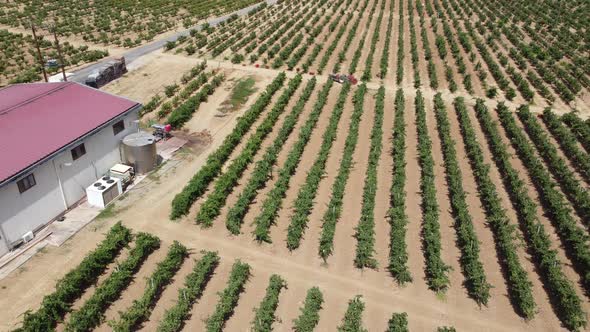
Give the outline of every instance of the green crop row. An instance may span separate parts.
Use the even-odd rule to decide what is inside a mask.
[[[507,280],[509,297],[514,305],[518,314],[530,319],[535,315],[536,307],[532,293],[532,284],[526,271],[521,264],[517,253],[518,243],[514,225],[510,225],[510,220],[503,208],[497,189],[490,176],[490,165],[484,162],[484,157],[466,108],[463,97],[455,98],[454,104],[467,154],[470,162],[477,185],[479,196],[486,214],[486,220],[493,233],[497,249]],[[485,107],[482,100],[478,99],[475,108]]]
[[[259,190],[264,187],[270,176],[272,168],[276,163],[278,155],[282,149],[286,140],[293,129],[299,115],[303,109],[317,83],[314,77],[306,86],[302,95],[293,109],[292,113],[285,119],[283,126],[280,130],[272,145],[267,149],[265,154],[261,160],[257,162],[251,177],[238,197],[236,202],[229,210],[226,220],[226,227],[231,233],[235,235],[239,234],[243,220]],[[267,208],[267,204],[263,204],[263,209]]]
[[[218,332],[222,331],[226,321],[231,317],[239,299],[240,294],[244,291],[245,284],[251,276],[250,267],[247,263],[242,263],[241,261],[237,260],[233,265],[226,288],[219,294],[220,298],[212,315],[208,317],[205,323],[207,332]]]
[[[546,162],[549,170],[553,175],[556,180],[556,182],[560,184],[564,194],[568,197],[581,219],[586,226],[590,226],[590,195],[584,185],[579,181],[574,173],[569,167],[566,162],[558,153],[557,149],[550,141],[548,135],[539,123],[535,116],[530,112],[525,105],[518,110],[517,114],[523,124],[528,135],[536,147],[539,154]]]
[[[382,85],[378,91],[376,97],[375,113],[373,125],[370,138],[371,142],[367,168],[365,176],[365,182],[363,190],[363,196],[361,208],[361,216],[356,229],[355,237],[357,240],[357,245],[354,263],[357,268],[377,268],[377,261],[373,256],[374,252],[375,234],[374,225],[375,227],[374,213],[377,188],[377,171],[382,149],[384,104],[385,94],[385,89]]]
[[[336,328],[340,332],[367,332],[367,330],[363,327],[362,322],[362,316],[365,306],[361,299],[362,298],[359,294],[349,301],[347,311],[346,311],[341,324]]]
[[[107,268],[108,264],[112,263],[120,252],[132,239],[131,231],[118,222],[108,232],[105,239],[98,245],[96,249],[88,254],[77,267],[67,273],[57,284],[54,292],[44,297],[41,303],[41,307],[35,312],[26,312],[25,314],[22,328],[18,329],[24,331],[36,331],[40,332],[52,330],[56,325],[70,310],[72,303],[82,295],[87,288],[95,283],[99,277]]]
[[[303,306],[300,310],[301,314],[294,321],[293,331],[298,332],[313,332],[319,321],[319,312],[322,308],[324,300],[322,293],[318,287],[314,287],[308,290]]]
[[[322,57],[318,66],[318,73],[322,73],[329,60],[332,53],[333,53],[337,46],[340,39],[346,30],[346,25],[342,25],[337,33],[335,38],[328,48],[326,50],[323,57]]]
[[[554,299],[554,307],[557,315],[569,330],[578,330],[586,325],[586,315],[581,306],[581,301],[574,289],[572,284],[565,276],[555,250],[551,248],[551,241],[543,225],[538,219],[536,214],[537,206],[528,194],[526,184],[511,164],[511,157],[502,141],[496,124],[492,119],[486,107],[481,102],[476,109],[477,116],[488,142],[493,158],[502,177],[520,222],[521,227],[536,266],[548,292]],[[499,113],[509,112],[506,106],[499,104],[498,109]]]
[[[388,17],[388,24],[385,36],[385,43],[382,52],[380,63],[380,68],[379,77],[382,79],[386,77],[388,69],[389,58],[389,54],[391,38],[393,26],[393,21],[395,2],[390,0],[390,5]]]
[[[404,312],[405,313],[394,313],[391,318],[388,322],[388,327],[387,332],[409,332],[407,316],[408,315]]]
[[[368,15],[369,19],[366,22],[365,30],[362,36],[359,44],[352,57],[348,72],[354,74],[359,61],[360,61],[361,56],[364,49],[364,45],[368,34],[369,28],[375,13],[378,1],[374,1],[369,14]],[[341,56],[344,57],[344,54]]]
[[[254,308],[255,316],[252,322],[252,331],[259,332],[268,332],[272,331],[272,325],[276,320],[275,312],[278,306],[279,296],[282,289],[287,287],[287,282],[278,275],[275,274],[270,277],[269,284],[266,290],[266,293],[258,308]]]
[[[421,85],[420,73],[419,68],[419,58],[418,51],[417,40],[414,22],[414,10],[412,4],[413,0],[408,0],[408,9],[407,7],[410,34],[411,54],[411,59],[413,68],[414,76],[414,87],[418,89]]]
[[[576,269],[582,278],[582,283],[586,289],[590,291],[590,254],[589,239],[585,230],[578,226],[564,196],[557,188],[556,182],[552,180],[550,174],[535,153],[531,142],[527,139],[523,130],[517,125],[514,116],[502,103],[497,109],[501,124],[505,128],[507,135],[511,140],[512,145],[525,166],[532,181],[539,193],[539,199],[548,217],[552,221],[559,236],[566,249],[566,253],[572,260]],[[527,114],[531,116],[526,107],[519,109],[518,116],[526,120]],[[530,125],[529,121],[524,122]]]
[[[319,255],[324,261],[332,254],[334,245],[333,241],[335,233],[336,225],[341,216],[345,189],[353,164],[353,155],[357,144],[361,117],[364,111],[364,98],[367,91],[366,85],[364,84],[358,88],[353,97],[353,103],[354,107],[347,135],[340,165],[335,181],[332,187],[331,197],[326,210],[322,218],[322,229],[320,237],[318,251]]]
[[[577,114],[573,112],[569,112],[561,117],[561,120],[568,126],[569,126],[573,133],[584,148],[586,152],[590,153],[590,125],[581,120]]]
[[[64,330],[67,331],[88,331],[92,330],[101,324],[104,318],[104,313],[110,306],[115,301],[119,298],[122,291],[126,289],[133,280],[135,274],[150,254],[159,248],[160,244],[160,239],[148,233],[138,233],[135,239],[135,247],[130,250],[129,255],[121,264],[117,266],[110,276],[101,283],[89,299],[76,311],[72,312],[70,319],[66,324]]]
[[[393,168],[392,170],[393,176],[392,184],[390,190],[390,207],[388,214],[391,228],[390,233],[390,249],[388,270],[400,285],[412,281],[412,278],[407,265],[408,261],[408,257],[406,239],[406,227],[408,223],[408,218],[405,210],[406,193],[404,189],[406,178],[405,165],[406,167],[405,154],[406,148],[405,137],[406,136],[404,115],[405,101],[402,89],[397,89],[395,97],[395,111],[393,136],[392,140],[393,146],[392,150]]]
[[[167,97],[173,97],[170,101],[164,102],[157,113],[157,117],[160,119],[174,112],[178,113],[183,111],[181,109],[192,105],[185,106],[189,101],[186,99],[206,83],[210,77],[210,73],[200,73],[194,80],[190,81],[180,93],[176,96],[174,96],[178,90],[178,86],[177,84],[166,86],[165,90]],[[187,100],[182,104],[179,103],[183,100]],[[194,100],[189,102],[194,103]],[[177,106],[175,110],[172,109]],[[180,114],[176,114],[177,117]]]
[[[338,124],[342,115],[350,87],[350,83],[345,83],[340,93],[331,115],[328,125],[322,137],[322,144],[313,165],[307,174],[305,182],[300,188],[293,204],[294,211],[290,219],[290,225],[288,226],[287,243],[287,249],[292,250],[298,248],[308,223],[309,216],[312,210],[314,200],[317,194],[317,189],[325,171],[326,162],[337,133]]]
[[[258,118],[262,112],[270,102],[273,96],[282,86],[286,78],[285,73],[280,73],[265,90],[256,101],[249,109],[239,120],[231,134],[227,136],[220,147],[208,157],[206,164],[195,174],[181,192],[175,196],[172,202],[171,219],[177,219],[182,216],[187,214],[190,208],[195,201],[204,194],[208,186],[221,171],[224,163],[226,162],[237,145],[241,142],[243,137]]]
[[[201,296],[214,271],[218,265],[220,259],[217,252],[204,252],[203,257],[198,261],[190,274],[185,279],[184,287],[179,290],[179,294],[177,302],[173,307],[167,310],[159,324],[157,332],[176,332],[182,329],[184,322],[190,315],[190,311],[193,305]]]
[[[463,188],[462,176],[457,155],[454,141],[451,135],[450,125],[445,106],[440,93],[436,93],[434,100],[434,108],[442,150],[448,188],[449,199],[452,211],[455,221],[455,227],[457,235],[457,243],[461,252],[460,262],[465,278],[465,285],[469,295],[479,304],[487,305],[490,295],[490,290],[491,286],[487,281],[483,267],[479,256],[480,254],[479,242],[473,224],[466,199],[466,194]]]
[[[399,32],[404,31],[404,17],[403,0],[399,0],[398,31],[398,37],[397,44],[398,48],[397,57],[396,80],[396,84],[402,84],[404,70],[403,66],[404,54],[405,56],[404,47],[404,34]]]
[[[314,26],[305,29],[309,32],[311,31],[304,45],[299,48],[291,57],[287,63],[288,70],[292,70],[307,52],[309,48],[313,45],[316,39],[323,30],[325,26],[327,26],[331,35],[336,26],[340,21],[340,16],[334,15],[332,23],[329,24],[331,17],[327,14],[317,27],[317,22],[312,25]],[[322,43],[317,43],[305,62],[302,67],[304,72],[306,72],[317,57],[323,47]],[[336,8],[334,10],[335,13],[338,7],[339,9],[344,1],[340,0],[335,4]],[[343,11],[350,7],[351,1],[347,1],[346,6]],[[319,17],[325,16],[325,9],[318,16],[318,20],[319,22]]]
[[[133,331],[137,329],[144,321],[148,319],[161,293],[166,286],[172,282],[172,279],[181,266],[188,254],[188,249],[175,240],[170,247],[168,252],[166,258],[157,265],[156,269],[148,279],[145,291],[138,300],[134,300],[131,306],[120,314],[120,319],[117,321],[113,321],[109,324],[113,329],[113,331],[122,332]]]
[[[344,60],[345,60],[346,54],[352,42],[354,37],[356,36],[356,32],[363,16],[359,13],[363,13],[368,5],[368,0],[364,0],[362,7],[358,11],[359,14],[356,19],[348,33],[346,39],[344,43],[340,48],[340,52],[338,54],[337,62],[336,62],[332,71],[336,73],[340,71],[340,67]],[[356,3],[358,7],[358,4],[360,1]],[[356,6],[355,9],[356,11]]]
[[[201,103],[206,101],[209,95],[213,94],[216,88],[220,86],[224,79],[224,74],[219,74],[212,78],[210,83],[206,84],[194,95],[187,99],[187,101],[171,112],[167,120],[168,123],[174,128],[181,128],[185,123],[191,119],[193,113],[197,110]]]
[[[319,94],[318,98],[308,119],[300,130],[298,139],[293,147],[289,152],[286,160],[282,168],[278,170],[278,178],[273,187],[267,194],[262,205],[262,209],[259,214],[255,219],[256,228],[255,231],[255,237],[259,240],[270,242],[269,229],[274,223],[288,189],[291,178],[296,171],[300,160],[305,148],[309,141],[323,108],[327,101],[327,97],[333,84],[333,81],[328,81]]]
[[[230,164],[226,171],[216,181],[214,187],[200,207],[195,219],[196,223],[206,227],[212,226],[214,219],[219,215],[222,208],[225,205],[227,198],[237,184],[241,176],[248,166],[253,160],[256,154],[261,147],[264,140],[272,131],[281,114],[284,112],[291,98],[295,93],[302,81],[301,75],[297,75],[289,82],[287,87],[279,97],[272,109],[266,116],[264,120],[256,129],[255,133],[249,137],[244,148],[240,153]],[[286,123],[281,130],[283,137],[278,138],[286,140],[295,123],[298,116],[302,110],[293,109],[291,113],[291,121]],[[310,91],[305,91],[301,98],[308,98],[311,93]]]
[[[439,218],[439,208],[436,197],[436,193],[434,169],[434,161],[432,155],[432,144],[428,132],[424,100],[420,91],[418,91],[415,100],[416,122],[418,138],[418,146],[419,162],[421,169],[421,181],[420,185],[422,198],[422,218],[423,228],[422,232],[423,248],[426,261],[425,268],[426,279],[429,287],[436,291],[444,291],[449,285],[450,281],[448,275],[450,268],[442,261],[441,254],[441,240]]]
[[[379,15],[377,18],[376,22],[371,41],[371,45],[367,57],[365,61],[365,68],[361,77],[361,80],[366,81],[371,79],[371,69],[373,61],[374,54],[376,49],[377,43],[379,40],[379,34],[383,17],[383,15],[385,8],[385,1],[382,1],[381,4]]]
[[[261,162],[261,169],[260,173],[265,172],[262,174],[256,174],[257,170],[255,168],[255,173],[252,178],[256,177],[259,179],[259,183],[255,185],[257,189],[263,187],[266,180],[270,177],[273,164],[275,164],[279,153],[284,146],[287,139],[293,130],[297,121],[299,115],[303,110],[312,93],[315,88],[316,82],[315,78],[308,82],[308,83],[295,107],[293,107],[292,112],[285,120],[283,125],[273,145],[273,150],[269,150],[269,156],[265,155]],[[266,209],[254,219],[255,228],[254,233],[256,240],[270,242],[269,230],[274,218],[274,214],[265,214]],[[267,199],[266,204],[276,204],[276,201],[268,201]],[[273,197],[276,199],[280,199],[280,197]]]
[[[424,13],[422,9],[422,3],[417,1],[416,4],[417,11],[420,17],[421,35],[422,42],[424,53],[425,61],[427,62],[427,66],[430,84],[430,87],[435,90],[438,88],[438,80],[436,72],[436,68],[431,51],[428,37],[424,23]]]
[[[556,114],[552,112],[550,108],[544,110],[542,119],[549,130],[555,138],[564,153],[571,161],[572,166],[576,169],[588,184],[590,184],[590,156],[586,153],[578,146],[576,138],[572,132],[561,122]]]

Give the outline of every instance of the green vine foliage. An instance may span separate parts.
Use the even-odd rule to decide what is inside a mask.
[[[148,279],[145,291],[139,299],[133,301],[131,307],[120,313],[120,320],[109,322],[114,331],[121,332],[135,331],[141,323],[148,319],[160,295],[166,286],[172,282],[172,279],[181,266],[188,254],[188,249],[178,242],[174,241],[169,250],[164,260],[157,264],[156,269]]]
[[[557,115],[552,112],[550,108],[546,108],[543,113],[542,120],[555,138],[564,153],[570,160],[572,165],[588,184],[590,184],[590,155],[586,153],[578,145],[575,135],[562,123]]]
[[[119,298],[122,291],[126,289],[133,280],[134,275],[139,269],[150,254],[159,248],[160,244],[159,238],[147,233],[138,233],[135,239],[135,246],[130,250],[129,255],[96,289],[92,296],[85,302],[79,310],[72,312],[70,319],[65,325],[64,331],[89,331],[95,328],[101,324],[104,318],[104,313],[110,306],[115,301]]]
[[[208,195],[206,199],[200,207],[195,219],[196,223],[206,227],[212,226],[215,219],[219,214],[227,199],[237,184],[243,173],[253,160],[256,154],[261,147],[264,140],[272,131],[281,114],[284,112],[291,98],[302,82],[302,76],[298,75],[289,82],[287,87],[279,97],[277,101],[262,123],[257,127],[255,133],[249,137],[243,149],[240,153],[229,165],[226,170],[216,181],[214,187]],[[284,141],[292,130],[297,119],[302,110],[301,108],[293,108],[292,115],[282,128],[279,139]],[[315,84],[314,81],[301,97],[305,100],[308,99]]]
[[[132,239],[131,231],[118,222],[108,232],[105,239],[98,245],[96,249],[87,255],[78,266],[69,272],[57,283],[55,291],[43,298],[40,309],[35,312],[26,312],[25,314],[22,328],[18,329],[24,331],[48,331],[52,330],[71,308],[72,303],[81,296],[87,288],[95,283],[110,263],[112,263],[120,252]]]
[[[318,287],[314,287],[309,289],[307,293],[306,298],[303,305],[300,309],[300,314],[293,322],[293,330],[296,332],[313,332],[318,323],[320,317],[319,313],[322,308],[322,305],[324,302],[323,294]]]
[[[172,202],[172,208],[170,216],[173,220],[187,214],[190,208],[195,201],[204,194],[208,186],[221,172],[223,165],[229,158],[233,151],[240,142],[263,111],[270,103],[273,96],[282,86],[286,78],[285,73],[280,73],[259,97],[256,101],[239,120],[231,134],[226,137],[220,147],[213,153],[208,158],[205,164],[191,179],[181,192],[175,196]]]
[[[406,238],[406,227],[408,223],[408,218],[406,212],[406,193],[404,189],[406,181],[405,160],[406,142],[405,144],[406,128],[404,117],[405,109],[405,99],[402,89],[397,89],[395,97],[395,111],[393,137],[393,147],[391,152],[393,160],[393,179],[390,191],[390,207],[388,213],[389,221],[391,226],[390,235],[390,249],[388,270],[398,283],[402,285],[412,281],[411,275],[407,265],[408,261],[408,256]]]
[[[448,189],[449,198],[453,215],[455,220],[455,227],[458,240],[457,242],[461,251],[461,257],[460,262],[466,279],[465,284],[469,295],[479,304],[487,305],[490,295],[490,290],[491,286],[487,281],[483,267],[479,256],[480,252],[479,243],[473,224],[466,200],[466,194],[463,188],[462,177],[454,141],[451,135],[448,117],[445,106],[440,93],[436,93],[434,100],[434,108],[440,140],[441,142]]]
[[[409,332],[407,315],[404,311],[404,313],[394,313],[391,318],[388,322],[388,325],[387,332]]]
[[[333,81],[328,81],[321,91],[310,115],[300,130],[298,138],[294,145],[288,154],[285,162],[282,168],[278,172],[278,178],[274,186],[265,197],[262,206],[262,210],[255,220],[257,228],[263,239],[270,241],[268,234],[270,226],[274,224],[276,217],[288,190],[290,181],[297,168],[302,155],[316,125],[323,108],[327,100],[328,94],[333,84]],[[233,207],[229,211],[226,221],[227,228],[234,234],[238,233],[248,207],[252,200],[248,201],[246,199],[247,190],[244,190]]]
[[[206,319],[205,323],[207,332],[221,332],[227,320],[231,317],[239,299],[240,294],[244,291],[245,284],[249,279],[251,275],[250,266],[246,263],[237,260],[233,265],[226,288],[219,294],[220,297],[213,314]]]
[[[502,103],[497,109],[500,120],[513,146],[526,168],[538,191],[541,203],[547,215],[554,225],[568,255],[574,263],[574,267],[582,277],[582,285],[590,291],[590,249],[589,238],[585,230],[576,223],[566,199],[562,193],[556,189],[557,185],[551,178],[549,171],[535,154],[533,144],[527,139],[523,130],[517,125],[513,115]],[[517,113],[528,125],[530,136],[534,138],[534,142],[541,143],[538,139],[545,137],[545,133],[536,132],[539,136],[535,136],[531,125],[534,120],[526,107],[521,107]],[[566,173],[556,173],[563,177],[567,177]],[[575,190],[578,188],[564,187],[569,190]],[[548,146],[539,144],[541,148]],[[565,172],[570,172],[568,168]],[[528,113],[529,117],[525,119]]]
[[[536,216],[536,205],[529,195],[525,183],[521,178],[519,173],[513,168],[510,161],[511,157],[501,138],[496,124],[492,119],[485,106],[482,102],[476,109],[477,116],[488,141],[495,163],[503,179],[513,205],[518,215],[520,225],[529,249],[547,290],[554,299],[555,303],[556,313],[565,326],[571,330],[579,330],[587,325],[586,315],[581,306],[581,301],[574,289],[572,284],[564,274],[555,250],[551,248],[551,241],[543,225]],[[505,114],[511,116],[510,112],[504,104],[499,104],[497,108],[499,114]]]
[[[260,307],[254,309],[255,316],[252,322],[252,330],[256,332],[268,332],[272,331],[272,325],[276,320],[275,312],[278,306],[280,292],[283,288],[287,288],[287,282],[278,275],[275,274],[270,277],[269,284],[266,290],[266,294],[259,306]]]
[[[322,137],[322,144],[313,165],[308,173],[304,183],[300,188],[293,204],[293,211],[288,228],[287,241],[287,248],[291,250],[298,248],[301,240],[305,231],[317,192],[318,187],[323,175],[330,150],[336,138],[338,124],[342,115],[344,107],[350,88],[350,83],[345,83],[341,90],[338,98],[331,115],[327,128]]]
[[[362,316],[365,306],[360,295],[358,295],[349,301],[348,307],[342,320],[341,324],[337,328],[338,332],[366,332],[369,331],[365,329],[362,324]]]
[[[436,189],[434,179],[434,161],[432,155],[432,145],[427,126],[424,99],[419,90],[415,99],[416,123],[418,138],[418,144],[419,162],[421,169],[421,184],[420,184],[422,199],[422,220],[423,226],[422,235],[423,249],[426,261],[425,271],[427,282],[430,288],[435,291],[444,291],[449,286],[450,282],[448,275],[450,268],[442,261],[441,254],[441,240],[439,218],[439,208],[436,197]]]
[[[181,330],[184,325],[184,321],[189,318],[191,309],[194,303],[202,296],[203,292],[219,263],[220,259],[216,252],[205,251],[201,259],[197,261],[191,273],[186,277],[183,288],[178,291],[179,295],[176,304],[165,312],[163,317],[157,329],[158,332],[176,332]]]
[[[479,144],[463,98],[459,97],[454,100],[454,107],[457,114],[464,144],[473,172],[477,185],[479,196],[486,214],[486,220],[493,233],[498,254],[501,258],[502,266],[508,285],[508,293],[517,313],[527,319],[531,319],[536,314],[536,306],[532,293],[532,284],[526,271],[521,264],[517,251],[519,245],[516,233],[516,227],[512,224],[503,207],[497,189],[490,176],[490,165],[485,163],[482,149]],[[477,99],[475,109],[485,108],[483,100]]]
[[[384,110],[385,89],[382,85],[376,95],[375,115],[370,138],[371,142],[367,170],[365,176],[365,184],[363,190],[363,196],[361,208],[361,217],[356,228],[355,238],[357,239],[357,245],[354,263],[357,268],[377,268],[377,262],[374,256],[375,232],[374,228],[375,224],[374,215],[376,194],[377,190],[377,171],[382,150],[383,130],[382,131]]]
[[[324,261],[332,254],[334,245],[333,243],[336,225],[341,216],[345,188],[352,168],[353,156],[357,144],[361,117],[364,111],[364,99],[367,89],[364,83],[357,90],[353,97],[353,102],[354,108],[351,117],[351,121],[348,130],[348,134],[345,141],[344,150],[336,179],[332,187],[332,194],[326,211],[322,219],[322,229],[319,244],[319,255]]]

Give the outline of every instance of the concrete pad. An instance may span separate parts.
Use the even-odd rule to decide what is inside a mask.
[[[172,137],[168,139],[159,141],[156,145],[157,152],[162,158],[163,160],[167,160],[171,158],[173,154],[188,142],[187,140],[176,137]]]

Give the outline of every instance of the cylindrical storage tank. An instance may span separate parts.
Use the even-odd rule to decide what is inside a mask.
[[[154,169],[157,165],[158,157],[157,159],[156,142],[155,137],[151,134],[144,132],[140,132],[127,135],[122,142],[125,161],[128,164],[133,165],[136,173],[146,173]]]

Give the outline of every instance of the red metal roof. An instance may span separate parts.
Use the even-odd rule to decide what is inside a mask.
[[[72,82],[48,83],[18,84],[0,89],[0,154],[1,158],[0,167],[0,184],[11,178],[36,163],[137,105],[139,103]]]

